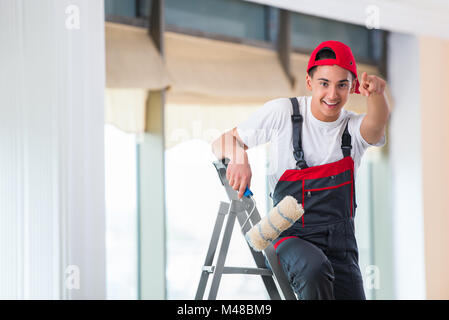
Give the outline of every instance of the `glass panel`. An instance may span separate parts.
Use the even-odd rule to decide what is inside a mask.
[[[265,32],[265,17],[266,13],[264,6],[237,0],[166,0],[165,4],[166,24],[184,28],[236,37],[265,41]]]
[[[202,268],[206,255],[221,200],[230,203],[224,188],[220,181],[216,170],[212,163],[216,159],[212,153],[210,144],[202,140],[196,139],[180,143],[166,151],[166,199],[167,221],[167,299],[193,299],[198,286]],[[267,293],[260,276],[230,275],[223,275],[218,292],[217,299],[268,299]],[[259,213],[263,217],[266,213],[266,186],[265,182],[266,166],[266,151],[264,145],[248,150],[249,159],[253,175],[251,186]],[[225,266],[255,267],[255,263],[237,222],[234,227]],[[205,295],[206,299],[212,279],[210,275]],[[215,256],[215,262],[219,251],[218,247]]]
[[[361,161],[360,166],[356,175],[356,200],[357,204],[355,220],[355,230],[357,243],[359,254],[359,265],[362,276],[364,280],[364,285],[366,282],[366,277],[371,265],[373,265],[373,258],[372,227],[371,221],[372,213],[372,164],[367,155],[367,151]],[[369,300],[373,299],[373,292],[365,284],[364,286],[366,298]]]
[[[138,0],[139,9],[138,7],[140,17],[148,17],[148,16],[150,12],[152,3],[152,0],[140,0],[139,2]]]
[[[356,176],[356,189],[357,209],[355,221],[355,226],[356,236],[359,252],[359,263],[364,283],[366,298],[371,300],[382,299],[392,299],[394,296],[392,273],[393,274],[391,243],[392,243],[392,234],[388,227],[391,213],[388,187],[391,183],[391,176],[388,171],[388,156],[378,148],[368,148],[362,160]]]
[[[248,2],[237,0],[165,0],[165,14],[166,24],[183,29],[246,39],[271,42],[276,42],[279,19],[279,9]],[[344,42],[351,47],[356,59],[361,59],[365,62],[379,62],[382,57],[384,30],[370,30],[362,26],[291,12],[292,28],[291,40],[292,46],[302,50],[311,51],[321,42],[327,40],[336,40]],[[148,17],[152,1],[148,0],[133,1],[111,0],[105,0],[105,14],[130,17]]]
[[[135,8],[136,2],[133,0],[125,0],[127,1],[119,0],[105,0],[105,14],[108,15],[124,16],[131,17],[135,17],[136,13],[136,6]]]
[[[322,18],[295,13],[291,13],[291,17],[292,35],[291,34],[292,47],[296,47],[302,49],[311,51],[322,42],[328,40],[333,40],[340,41],[350,46],[356,59],[372,60],[372,55],[369,50],[370,46],[370,30],[360,26]]]
[[[111,125],[105,125],[105,189],[106,211],[106,259],[107,281],[107,299],[137,299],[137,229],[136,152],[136,140],[134,134],[125,133]]]
[[[382,56],[384,48],[384,39],[386,35],[385,31],[373,29],[374,30],[370,30],[371,38],[370,54],[372,59],[375,61],[380,61],[382,58]]]

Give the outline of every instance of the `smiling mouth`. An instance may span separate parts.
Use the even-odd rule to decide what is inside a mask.
[[[339,103],[340,102],[330,103],[329,103],[324,100],[323,101],[324,105],[325,104],[330,108],[335,108]]]

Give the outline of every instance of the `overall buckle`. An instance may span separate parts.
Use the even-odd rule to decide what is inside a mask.
[[[304,154],[303,150],[296,150],[298,151],[294,151],[294,155],[296,160],[297,160],[296,165],[297,168],[303,169],[308,168],[308,167],[305,160],[304,159]]]
[[[297,122],[302,122],[303,119],[301,114],[295,114],[291,115],[291,117],[292,121]]]
[[[300,160],[304,161],[304,154],[303,150],[296,150],[298,151],[294,151],[294,155],[296,160],[298,161],[302,161]]]
[[[300,169],[304,169],[308,168],[308,165],[307,165],[305,160],[299,160],[298,162],[297,160],[296,166],[297,170],[298,168]]]

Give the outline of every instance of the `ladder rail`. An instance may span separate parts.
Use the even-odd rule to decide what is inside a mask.
[[[213,163],[218,173],[220,179],[231,202],[229,203],[221,202],[205,261],[202,271],[195,299],[203,299],[209,275],[213,274],[212,282],[209,292],[208,299],[216,299],[220,282],[223,274],[243,274],[260,275],[271,300],[282,300],[281,293],[284,299],[292,300],[296,300],[296,296],[279,262],[273,245],[271,243],[263,252],[255,252],[245,240],[256,264],[256,268],[238,267],[233,267],[225,266],[225,262],[236,219],[238,221],[243,235],[254,225],[258,223],[261,219],[260,215],[254,202],[250,199],[245,197],[238,199],[238,193],[230,186],[226,176],[226,167],[221,160]],[[214,267],[213,262],[221,233],[225,220],[227,217],[225,228],[219,250],[217,261]],[[252,215],[248,218],[247,212],[252,211]],[[267,262],[268,260],[269,268],[267,268]],[[251,222],[247,224],[247,219]]]
[[[231,202],[230,211],[228,215],[224,233],[223,236],[217,261],[215,268],[214,276],[213,277],[208,299],[211,300],[217,299],[216,298],[220,281],[223,273],[225,261],[229,247],[233,229],[235,222],[236,216],[232,212],[233,202]]]
[[[229,203],[224,202],[220,202],[219,210],[214,227],[205,260],[203,270],[200,279],[195,298],[195,300],[203,299],[209,275],[209,272],[205,271],[204,267],[212,267],[213,262],[216,250],[225,218],[229,210]]]

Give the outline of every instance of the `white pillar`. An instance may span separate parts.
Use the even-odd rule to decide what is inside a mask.
[[[138,187],[139,201],[139,299],[147,300],[154,299],[166,299],[167,295],[166,290],[166,230],[165,187],[165,169],[164,114],[165,92],[150,91],[147,103],[147,125],[146,132],[142,134],[141,141],[138,145],[139,179]]]
[[[42,0],[38,1],[0,0],[0,235],[0,298],[23,299],[105,299],[105,237],[104,194],[104,64],[104,9],[102,0]]]
[[[388,43],[388,81],[394,100],[394,109],[391,116],[389,149],[392,178],[391,192],[393,223],[393,242],[394,272],[396,299],[426,299],[423,215],[422,165],[422,139],[420,95],[420,75],[419,42],[417,37],[410,35],[395,33],[391,33]]]

